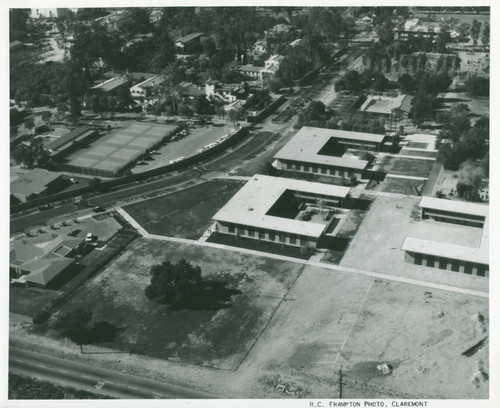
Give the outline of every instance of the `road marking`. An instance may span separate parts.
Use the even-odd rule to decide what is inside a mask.
[[[85,375],[81,374],[79,375],[83,378],[90,379],[94,379],[92,377]]]
[[[36,364],[36,366],[44,368],[48,368],[44,365],[40,364]]]
[[[135,387],[127,385],[127,386],[125,387],[130,389],[139,391],[139,389]]]
[[[56,370],[63,373],[69,373],[67,370],[57,369]]]

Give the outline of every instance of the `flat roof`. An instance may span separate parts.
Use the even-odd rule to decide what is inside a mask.
[[[345,198],[349,192],[350,188],[340,186],[283,178],[260,175],[256,175],[242,187],[224,207],[215,214],[213,220],[288,233],[318,238],[326,228],[325,224],[297,220],[274,216],[266,215],[269,210],[286,190],[329,196],[337,198]]]
[[[489,211],[489,207],[488,205],[469,202],[448,200],[446,199],[441,199],[432,197],[424,196],[421,200],[419,205],[423,208],[427,208],[431,209],[455,212],[466,214],[476,215],[487,216]]]
[[[73,166],[93,168],[100,170],[115,172],[126,166],[159,142],[165,137],[175,130],[176,126],[141,122],[133,122],[128,127],[117,130],[101,138],[92,144],[90,148],[78,151],[69,156],[68,164]]]
[[[282,159],[349,168],[360,169],[364,169],[368,166],[368,161],[363,160],[351,157],[338,157],[317,154],[331,138],[380,143],[384,140],[385,136],[380,135],[356,132],[350,132],[341,130],[310,127],[302,127],[297,133],[274,157],[277,159]]]
[[[368,95],[366,100],[359,109],[360,111],[374,113],[385,114],[390,115],[393,109],[400,109],[406,96],[404,93],[395,97],[388,96],[384,95]]]
[[[10,184],[10,190],[11,194],[20,194],[28,197],[33,194],[40,194],[46,189],[48,184],[61,177],[60,173],[48,171],[43,169],[36,168],[22,175]]]
[[[106,92],[112,91],[113,90],[119,87],[128,82],[127,78],[123,76],[119,77],[112,78],[97,85],[91,88],[91,89],[96,90],[102,90]]]
[[[465,246],[442,242],[434,241],[411,237],[406,237],[402,246],[402,250],[407,251],[442,257],[464,261],[485,264],[489,264],[488,245],[483,241],[480,247],[471,247]]]
[[[54,150],[59,148],[70,142],[82,136],[85,137],[97,132],[87,127],[78,127],[74,129],[46,145],[45,148],[47,149]]]
[[[196,32],[198,33],[192,33],[180,38],[174,41],[177,43],[177,42],[186,43],[195,39],[203,35],[201,34],[203,33]]]

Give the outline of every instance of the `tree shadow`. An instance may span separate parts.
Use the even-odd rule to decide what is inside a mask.
[[[185,309],[202,311],[201,310],[207,311],[225,309],[232,306],[233,297],[241,293],[242,292],[236,289],[227,288],[227,283],[218,281],[204,281],[196,291],[196,292],[188,296],[180,302],[172,303],[166,298],[161,299],[160,303],[168,305],[168,310],[173,311],[177,311]]]
[[[70,339],[76,343],[85,345],[110,342],[114,340],[117,332],[125,330],[125,328],[119,328],[108,322],[104,321],[96,322],[90,327],[88,328],[83,328],[79,330],[76,330],[69,335]]]

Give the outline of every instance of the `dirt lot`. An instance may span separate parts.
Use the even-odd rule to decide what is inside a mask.
[[[479,363],[488,372],[488,347],[481,349],[472,357],[462,357],[461,353],[486,336],[488,324],[488,300],[397,283],[372,280],[364,277],[334,273],[315,267],[307,267],[287,296],[291,302],[283,303],[261,338],[241,367],[229,386],[245,385],[247,392],[268,398],[284,395],[275,390],[275,384],[288,384],[304,390],[302,396],[329,398],[338,395],[338,369],[343,366],[346,384],[344,394],[347,398],[416,397],[447,398],[485,398],[488,394],[488,381],[477,371]],[[375,365],[380,362],[390,362],[394,368],[393,376],[379,376]],[[476,389],[475,376],[480,378]]]
[[[300,271],[301,265],[282,262],[192,246],[182,246],[161,241],[141,239],[136,242],[110,266],[82,287],[61,309],[68,310],[81,306],[93,310],[96,321],[107,321],[119,329],[116,338],[103,346],[183,363],[214,367],[223,370],[235,370],[258,337]],[[169,311],[166,306],[147,299],[144,294],[144,289],[149,283],[150,278],[149,271],[151,266],[165,259],[177,260],[183,257],[201,267],[204,280],[213,286],[213,303],[200,310],[188,309]]]
[[[129,205],[122,208],[127,212],[150,233],[192,239],[199,239],[211,224],[211,218],[241,187],[243,183],[239,181],[231,181],[213,180],[179,192]]]
[[[410,217],[411,210],[420,203],[420,198],[416,197],[401,198],[383,197],[377,197],[366,216],[356,235],[352,240],[342,260],[340,265],[371,271],[419,279],[427,281],[482,291],[488,291],[488,279],[410,264],[404,263],[404,252],[400,249],[406,236],[415,236],[420,229],[416,222]]]

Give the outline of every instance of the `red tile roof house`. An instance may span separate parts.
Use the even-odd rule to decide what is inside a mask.
[[[10,252],[10,267],[11,283],[23,284],[32,287],[50,288],[55,286],[63,280],[70,268],[78,251],[85,243],[84,238],[73,237],[61,235],[52,240],[39,243],[35,243],[19,241],[15,241]]]

